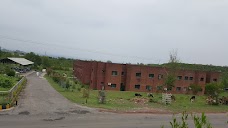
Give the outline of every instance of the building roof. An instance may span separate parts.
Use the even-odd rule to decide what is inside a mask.
[[[14,62],[24,66],[26,65],[30,65],[35,63],[24,58],[13,58],[9,57],[6,59],[8,59]]]

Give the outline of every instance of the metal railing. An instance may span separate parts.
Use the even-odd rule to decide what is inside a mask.
[[[26,79],[24,76],[18,83],[13,86],[10,90],[6,91],[0,91],[0,97],[1,95],[4,101],[5,99],[7,103],[7,101],[11,103],[12,103],[18,95],[20,93],[18,92],[17,94],[17,92],[19,88],[19,87],[23,86],[23,83]]]

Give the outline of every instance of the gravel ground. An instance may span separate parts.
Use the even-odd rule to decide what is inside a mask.
[[[74,103],[72,103],[60,94],[53,88],[52,87],[45,78],[36,76],[36,73],[33,73],[27,76],[27,78],[28,82],[25,89],[21,92],[20,97],[18,102],[18,106],[17,106],[7,113],[7,114],[12,115],[42,115],[59,114],[63,115],[76,113],[77,114],[95,113],[98,112],[94,109],[80,106]]]

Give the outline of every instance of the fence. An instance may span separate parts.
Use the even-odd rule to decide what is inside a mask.
[[[2,102],[4,103],[11,104],[15,101],[21,90],[23,86],[25,81],[26,81],[26,79],[24,76],[21,80],[8,91],[0,91],[0,97],[2,97]]]

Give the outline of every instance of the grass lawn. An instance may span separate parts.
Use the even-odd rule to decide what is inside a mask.
[[[193,112],[227,112],[228,110],[228,106],[226,105],[220,105],[216,106],[208,105],[206,103],[206,96],[196,96],[196,101],[192,103],[189,100],[192,95],[187,95],[179,94],[175,95],[176,99],[176,102],[172,102],[172,104],[170,105],[165,105],[161,103],[162,94],[158,94],[154,93],[153,96],[154,94],[153,102],[148,102],[149,98],[147,97],[146,92],[140,92],[140,94],[144,95],[140,98],[137,98],[134,96],[135,92],[123,91],[125,92],[117,91],[106,91],[106,104],[99,104],[97,99],[98,95],[98,91],[96,90],[91,90],[89,99],[87,99],[87,104],[85,98],[82,98],[82,92],[78,91],[76,90],[78,89],[71,90],[67,90],[61,87],[56,83],[49,77],[46,76],[47,79],[52,86],[65,97],[71,101],[82,105],[91,107],[102,108],[112,110],[126,111],[145,110],[155,109],[159,110],[170,111],[175,113],[184,112],[182,111]],[[221,95],[223,95],[228,96],[228,92],[226,92]]]
[[[0,87],[0,91],[7,91],[11,89],[12,88],[4,88]]]
[[[7,91],[11,89],[18,81],[18,78],[14,77],[8,77],[12,80],[13,84],[12,83],[11,87],[7,88],[4,88],[0,86],[0,91]]]
[[[56,72],[61,74],[62,76],[64,73],[68,76],[66,77],[71,77],[73,74],[73,70],[66,71],[64,70],[53,70]]]

